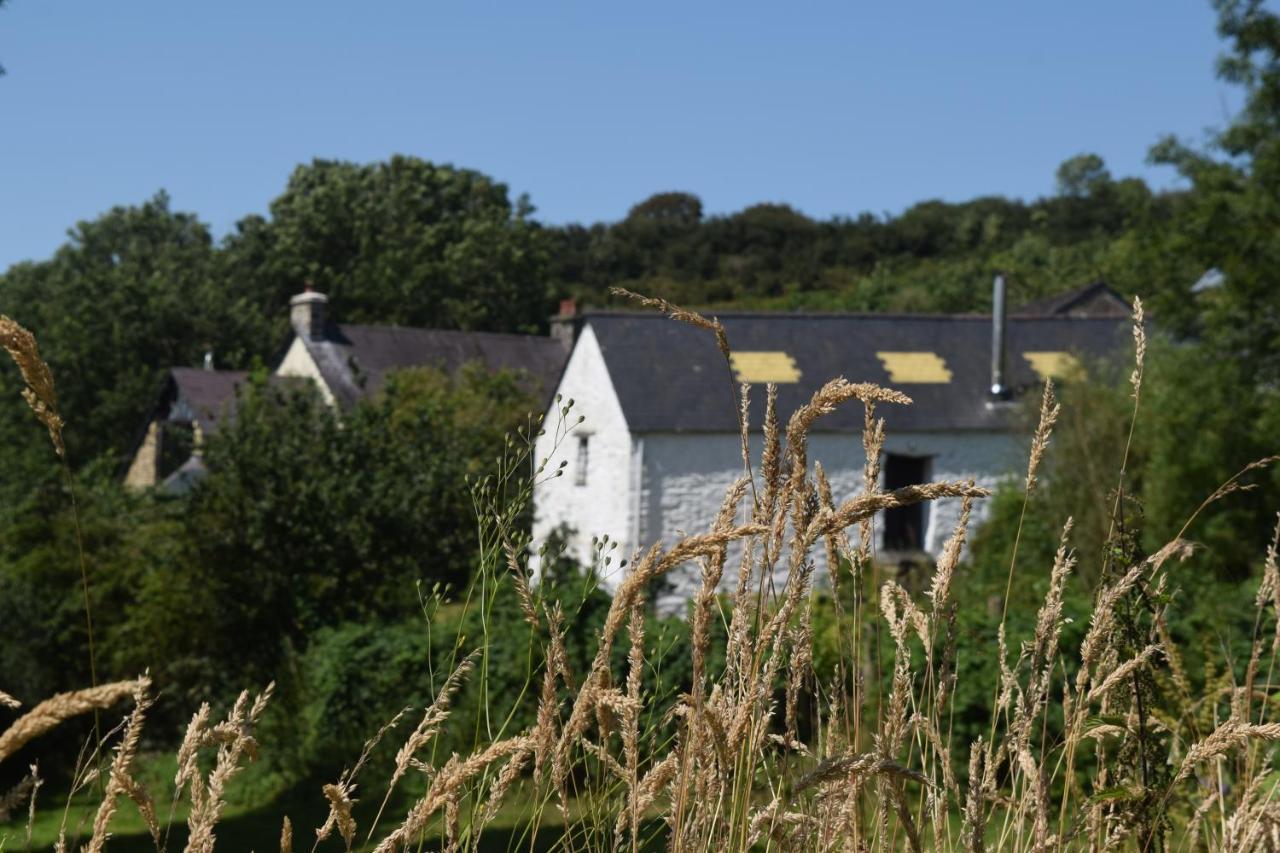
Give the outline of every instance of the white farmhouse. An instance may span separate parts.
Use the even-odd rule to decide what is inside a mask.
[[[556,332],[573,346],[556,390],[565,401],[573,399],[569,433],[557,442],[555,424],[561,413],[553,403],[537,453],[552,469],[564,461],[565,475],[543,481],[535,489],[534,547],[559,528],[571,529],[570,555],[589,562],[592,537],[605,535],[619,544],[604,580],[612,586],[620,580],[619,561],[639,548],[704,531],[713,520],[726,490],[742,472],[734,390],[741,381],[754,385],[750,413],[754,455],[758,455],[766,383],[777,383],[779,419],[784,421],[825,382],[838,376],[895,387],[914,399],[913,406],[880,406],[888,436],[880,466],[885,489],[939,479],[970,479],[988,487],[1025,466],[1026,445],[1009,402],[1030,389],[1037,392],[1045,377],[1070,378],[1089,360],[1113,352],[1127,336],[1128,310],[1123,300],[1101,282],[1024,308],[1003,319],[1003,283],[997,280],[997,316],[941,315],[718,313],[734,352],[731,372],[710,333],[652,313],[590,312],[578,315],[562,308]],[[856,403],[818,421],[811,437],[810,459],[822,462],[838,501],[861,491],[863,411]],[[957,499],[894,510],[880,517],[875,546],[880,555],[937,554],[953,524],[960,505]]]

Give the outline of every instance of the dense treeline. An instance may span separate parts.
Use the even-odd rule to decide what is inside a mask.
[[[1013,273],[1018,295],[1025,299],[1084,283],[1090,277],[1106,276],[1122,288],[1138,287],[1107,256],[1113,242],[1140,229],[1165,223],[1179,211],[1182,194],[1154,193],[1139,179],[1114,180],[1099,157],[1085,153],[1062,164],[1058,172],[1058,195],[1029,202],[992,196],[962,203],[924,201],[895,216],[872,215],[816,221],[783,204],[759,204],[728,216],[704,216],[700,200],[690,193],[662,192],[636,205],[622,222],[548,229],[552,251],[551,280],[589,302],[603,301],[608,287],[620,283],[690,304],[779,309],[961,311],[981,310],[987,303],[989,271],[997,265]]]
[[[1154,542],[1176,534],[1187,509],[1245,463],[1275,450],[1280,418],[1280,20],[1255,3],[1220,1],[1220,30],[1229,47],[1221,73],[1246,91],[1247,108],[1207,149],[1161,140],[1150,154],[1185,178],[1186,190],[1154,193],[1138,178],[1114,178],[1096,155],[1083,154],[1061,164],[1055,195],[1032,201],[988,197],[962,203],[926,201],[898,214],[815,220],[783,204],[762,204],[728,215],[706,215],[694,194],[666,191],[641,202],[620,222],[561,226],[538,223],[532,205],[487,175],[404,156],[366,165],[321,160],[297,167],[266,216],[248,216],[222,241],[194,214],[172,210],[164,193],[77,224],[53,258],[15,265],[0,276],[0,309],[34,330],[55,375],[67,436],[69,471],[64,472],[19,399],[20,377],[8,363],[0,371],[0,550],[0,618],[9,641],[0,651],[6,689],[30,699],[87,681],[87,640],[80,584],[82,558],[96,615],[102,675],[128,675],[149,664],[165,688],[200,697],[276,671],[331,673],[354,641],[381,643],[351,625],[412,625],[434,584],[464,585],[474,551],[466,477],[488,469],[528,404],[504,377],[407,376],[345,424],[305,396],[252,406],[208,448],[211,476],[188,496],[124,494],[118,479],[169,365],[196,365],[210,349],[218,367],[264,371],[287,337],[287,300],[309,282],[330,295],[332,315],[343,321],[537,333],[564,296],[602,306],[616,284],[695,306],[876,311],[979,311],[987,307],[993,270],[1009,273],[1015,300],[1027,300],[1103,278],[1126,295],[1142,295],[1163,337],[1152,348],[1140,440],[1130,450],[1123,511],[1144,514]],[[1264,474],[1261,489],[1207,512],[1194,534],[1214,544],[1200,578],[1247,579],[1280,494],[1274,475]],[[1113,472],[1124,444],[1123,376],[1067,391],[1084,420],[1059,430],[1065,438],[1049,468],[1076,473],[1081,459]],[[1098,548],[1112,519],[1089,513],[1115,484],[1068,475],[1029,510],[1028,531],[1049,531],[1070,512]],[[1020,506],[1017,496],[1001,498],[979,562],[996,575]],[[85,553],[81,556],[68,500],[68,482],[79,498]],[[1221,271],[1222,286],[1197,295],[1191,287],[1209,268]]]

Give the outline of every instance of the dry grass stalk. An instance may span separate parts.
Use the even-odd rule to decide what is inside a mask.
[[[864,426],[862,438],[864,455],[863,484],[863,496],[870,495],[879,490],[881,459],[885,438],[885,420],[875,418],[874,413],[875,409],[874,402],[865,402],[864,407]],[[872,519],[866,518],[859,523],[860,546],[853,567],[855,573],[870,562],[873,528]]]
[[[883,776],[910,780],[927,785],[930,780],[919,772],[886,758],[878,753],[864,753],[858,754],[849,752],[836,757],[825,759],[794,783],[793,793],[798,794],[812,788],[820,788],[824,786],[846,784],[852,779],[873,776]]]
[[[718,348],[727,361],[731,358],[731,352],[723,325],[717,319],[709,319],[699,313],[681,308],[663,299],[643,296],[621,287],[610,287],[610,294],[633,300],[646,307],[657,309],[676,321],[713,332],[716,338]]]
[[[1102,682],[1093,686],[1090,690],[1085,699],[1086,704],[1099,701],[1110,691],[1130,677],[1138,669],[1148,664],[1153,656],[1162,651],[1161,645],[1151,643],[1136,656],[1117,667],[1105,677]]]
[[[828,534],[842,530],[861,520],[870,518],[880,512],[927,501],[953,497],[982,498],[991,495],[988,489],[976,486],[970,481],[955,481],[906,486],[892,491],[854,497],[832,511],[817,511],[804,536],[804,542],[811,543]]]
[[[460,663],[446,680],[432,704],[425,712],[418,725],[398,751],[395,758],[395,768],[388,784],[388,796],[396,784],[413,765],[415,755],[429,743],[438,734],[449,715],[452,698],[473,668],[477,653],[473,652]]]
[[[389,731],[396,727],[410,709],[406,708],[400,711],[364,743],[360,756],[352,767],[344,770],[337,783],[323,785],[322,792],[330,804],[330,810],[323,825],[318,829],[316,845],[327,838],[336,830],[344,840],[349,851],[356,828],[352,808],[355,801],[353,795],[356,787],[354,780],[371,755],[373,750]]]
[[[481,829],[495,818],[502,802],[511,788],[520,776],[533,754],[533,750],[522,750],[514,753],[502,770],[495,778],[491,785],[488,796],[477,821],[477,829]]]
[[[547,760],[554,750],[558,734],[560,703],[558,691],[558,682],[563,682],[566,687],[572,688],[563,636],[563,613],[560,603],[556,602],[553,608],[548,609],[544,606],[548,626],[549,640],[546,656],[534,734],[535,740],[534,754],[535,758],[534,776],[540,779]]]
[[[504,541],[503,548],[508,566],[517,594],[522,613],[530,626],[536,630],[539,626],[536,608],[526,572],[519,564],[515,549],[509,541]]]
[[[795,510],[793,521],[798,521],[803,518],[803,506],[810,493],[807,487],[807,441],[808,433],[819,418],[835,411],[840,405],[853,400],[860,400],[867,407],[883,402],[908,405],[913,401],[905,394],[870,383],[851,383],[842,376],[828,382],[814,394],[810,401],[795,412],[790,419],[786,431],[787,452],[790,456],[792,469],[790,475],[791,497]]]
[[[942,653],[938,668],[938,680],[936,702],[937,709],[946,709],[956,682],[955,664],[956,656],[956,603],[952,594],[955,573],[960,561],[972,509],[972,498],[966,495],[962,500],[960,513],[951,535],[945,543],[935,569],[927,595],[931,602],[930,636],[926,644],[926,653],[932,659],[937,632],[940,626],[944,629]],[[935,752],[944,757],[950,767],[950,757],[946,750],[938,748]]]
[[[710,642],[709,628],[712,610],[723,574],[728,548],[722,545],[703,561],[701,584],[694,598],[691,628],[692,672],[692,691],[695,713],[700,713],[705,694],[706,660]],[[739,506],[749,485],[749,480],[742,478],[730,486],[713,526],[713,530],[724,531],[731,529]]]
[[[1025,489],[1029,494],[1037,485],[1037,473],[1049,444],[1053,428],[1059,416],[1061,408],[1055,397],[1052,380],[1046,379],[1043,391],[1038,423],[1032,441],[1028,467],[1025,483]]]
[[[336,831],[343,840],[347,851],[351,850],[357,827],[352,811],[355,801],[352,795],[356,786],[345,781],[324,785],[322,791],[330,806],[330,810],[324,824],[316,830],[316,844],[328,838]]]
[[[280,853],[293,853],[293,833],[291,821],[287,815],[283,818],[280,841]]]
[[[456,754],[436,773],[426,794],[412,807],[401,825],[376,846],[375,853],[390,853],[397,850],[405,850],[424,833],[432,816],[453,801],[464,785],[491,764],[516,753],[533,751],[535,741],[526,735],[498,741],[462,761]]]
[[[179,766],[175,779],[175,802],[184,788],[188,791],[191,805],[187,823],[189,831],[186,853],[212,853],[215,843],[214,831],[225,804],[223,798],[227,785],[240,769],[243,761],[256,759],[258,745],[253,736],[253,730],[270,700],[275,684],[271,684],[251,702],[249,691],[241,692],[224,722],[209,726],[210,710],[206,702],[194,715],[178,753]],[[215,745],[217,749],[214,767],[206,779],[201,773],[198,761],[201,750]]]
[[[139,681],[121,681],[81,690],[58,694],[38,704],[10,725],[0,736],[0,762],[10,757],[30,741],[52,730],[67,719],[97,710],[106,709],[122,699],[134,694]]]
[[[622,728],[623,750],[626,762],[625,779],[628,790],[629,823],[633,849],[638,848],[640,812],[638,808],[639,804],[640,731],[639,718],[642,705],[641,686],[645,661],[644,639],[645,635],[645,609],[642,600],[633,605],[628,624],[628,631],[630,643],[626,689],[627,704],[622,713],[623,724]]]
[[[101,853],[109,836],[109,826],[118,806],[118,798],[123,795],[129,798],[137,807],[157,848],[160,848],[161,830],[152,799],[143,785],[131,775],[131,766],[136,754],[146,713],[153,703],[148,694],[151,682],[149,677],[144,676],[136,681],[133,695],[134,708],[126,722],[121,739],[117,745],[109,771],[107,785],[94,820],[91,839],[84,849],[85,853]]]
[[[627,810],[620,811],[614,829],[615,835],[620,838],[626,830],[627,825],[633,821],[633,815],[644,815],[654,803],[663,790],[674,780],[679,769],[679,753],[672,750],[659,762],[652,767],[636,786],[634,796]]]
[[[983,765],[985,754],[982,737],[980,736],[970,744],[970,756],[968,772],[968,788],[964,806],[961,833],[961,840],[964,847],[972,853],[981,853],[985,850],[986,812],[984,800]]]
[[[59,457],[66,457],[62,434],[64,423],[58,412],[57,400],[51,371],[40,355],[37,343],[32,333],[7,316],[0,315],[0,344],[8,353],[19,369],[27,387],[22,392],[24,398],[38,419],[47,429],[53,446]]]
[[[1143,306],[1140,298],[1135,296],[1133,303],[1133,337],[1135,345],[1135,366],[1130,378],[1134,399],[1137,400],[1141,388],[1147,343],[1145,328],[1145,315]]]
[[[770,382],[766,387],[766,402],[760,470],[765,495],[756,509],[755,521],[763,522],[774,516],[778,496],[781,488],[782,461],[781,435],[777,413],[777,385]]]
[[[6,823],[10,820],[12,813],[27,803],[29,799],[34,798],[34,793],[40,782],[36,766],[32,765],[28,774],[24,775],[20,782],[6,793],[0,796],[0,824]]]
[[[1236,749],[1244,747],[1252,740],[1271,741],[1280,740],[1280,723],[1260,724],[1252,724],[1229,718],[1204,739],[1194,744],[1189,750],[1171,784],[1170,788],[1189,776],[1196,765],[1212,759],[1221,757]]]

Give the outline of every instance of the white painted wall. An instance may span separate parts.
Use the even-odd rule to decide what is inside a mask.
[[[643,547],[657,541],[670,545],[686,534],[705,532],[719,510],[724,493],[742,473],[739,437],[728,434],[650,434],[643,436],[644,450],[639,540]],[[886,437],[885,452],[931,457],[930,478],[934,480],[975,480],[979,486],[995,487],[1002,478],[1016,474],[1024,463],[1024,440],[1012,434],[990,432],[902,433]],[[859,435],[817,434],[810,437],[809,462],[821,462],[837,503],[861,493],[864,456]],[[925,548],[930,554],[938,554],[958,519],[960,502],[957,498],[933,502],[926,507]],[[680,577],[672,579],[681,595],[691,594],[695,583],[689,566]],[[985,501],[976,504],[971,521],[971,530],[986,517]],[[816,547],[813,556],[820,572],[825,572],[825,552]],[[757,465],[761,436],[752,436],[753,465]],[[883,517],[877,515],[875,533],[878,545]]]
[[[640,539],[645,543],[655,540],[674,541],[680,534],[703,532],[718,510],[722,495],[742,473],[739,437],[728,434],[646,434]],[[990,432],[903,433],[886,437],[885,452],[931,457],[931,480],[976,480],[979,485],[994,486],[1001,477],[1016,472],[1021,463],[1022,443],[1016,435]],[[810,437],[809,454],[811,463],[821,461],[837,502],[854,496],[861,491],[864,459],[860,435],[817,434]],[[958,515],[959,500],[933,502],[924,541],[930,554],[939,552]],[[760,436],[753,436],[752,455],[758,455]]]
[[[313,380],[318,387],[325,402],[330,406],[335,406],[335,398],[326,383],[315,361],[300,338],[295,335],[284,357],[276,371],[276,375],[280,376],[299,377]]]
[[[606,535],[618,544],[604,578],[608,585],[615,588],[623,573],[617,569],[622,559],[629,559],[636,542],[637,482],[644,444],[633,440],[593,330],[589,323],[583,327],[566,366],[558,390],[564,401],[575,401],[567,418],[570,429],[565,435],[558,405],[553,402],[544,422],[544,434],[534,446],[537,460],[548,459],[543,481],[534,486],[533,546],[535,551],[562,522],[576,529],[576,535],[570,544],[570,555],[584,563],[591,559],[591,537]],[[585,486],[577,484],[578,436],[588,436],[588,461]],[[568,461],[562,476],[546,479],[563,461]]]
[[[568,434],[555,428],[562,420],[554,403],[536,446],[537,459],[549,458],[547,473],[566,460],[563,476],[546,480],[535,487],[534,551],[561,522],[577,531],[569,553],[581,562],[591,560],[591,537],[606,535],[619,544],[605,582],[613,588],[620,581],[619,560],[658,541],[668,546],[684,536],[704,532],[716,516],[725,492],[742,473],[739,437],[733,434],[659,433],[631,434],[591,324],[583,327],[558,389],[565,400],[574,399]],[[930,480],[975,480],[980,486],[995,487],[1003,477],[1019,476],[1025,465],[1026,438],[1002,432],[914,432],[887,435],[885,452],[930,457]],[[864,458],[860,435],[815,434],[810,439],[809,462],[822,462],[838,503],[861,492]],[[925,548],[934,555],[940,552],[959,515],[959,499],[932,502],[926,509]],[[589,435],[589,458],[586,485],[576,485],[577,435]],[[673,578],[680,593],[692,591],[691,567],[685,567],[685,576]],[[987,517],[984,502],[977,502],[971,527]],[[753,464],[758,464],[761,436],[752,435]],[[821,572],[826,566],[821,548],[813,553]],[[585,423],[575,425],[579,415],[585,416]],[[882,532],[877,518],[877,543]]]

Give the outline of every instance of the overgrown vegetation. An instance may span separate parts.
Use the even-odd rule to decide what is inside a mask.
[[[330,807],[316,841],[388,851],[409,849],[437,836],[447,849],[477,849],[504,799],[515,799],[520,847],[551,823],[565,848],[786,849],[870,848],[1163,849],[1180,837],[1230,849],[1251,849],[1280,829],[1269,745],[1280,738],[1269,681],[1280,642],[1278,539],[1266,548],[1246,659],[1205,654],[1192,665],[1170,626],[1179,607],[1175,566],[1195,549],[1187,536],[1205,508],[1251,488],[1247,478],[1275,460],[1261,459],[1230,478],[1193,510],[1175,537],[1146,553],[1122,492],[1131,447],[1126,439],[1101,549],[1089,556],[1093,588],[1079,617],[1067,592],[1078,561],[1068,517],[1049,564],[1030,564],[1014,542],[995,632],[996,677],[975,686],[991,695],[977,732],[957,690],[974,674],[960,664],[990,643],[965,629],[964,552],[971,503],[988,495],[971,483],[941,482],[882,492],[877,469],[885,436],[878,407],[911,404],[900,392],[836,378],[784,422],[768,386],[762,446],[708,531],[638,554],[611,598],[584,576],[558,569],[557,582],[532,584],[523,560],[527,536],[522,518],[537,478],[559,476],[531,460],[528,430],[469,491],[479,525],[479,564],[457,611],[453,644],[435,650],[435,631],[342,629],[321,635],[296,681],[323,698],[306,709],[314,717],[265,724],[273,687],[241,694],[219,724],[207,703],[196,712],[178,749],[173,801],[186,800],[186,850],[214,850],[228,788],[244,764],[277,741],[308,770],[331,774],[321,790]],[[0,733],[0,763],[64,721],[133,696],[134,710],[120,729],[92,737],[69,777],[73,797],[102,773],[98,806],[85,849],[104,850],[119,799],[132,800],[157,850],[166,849],[169,829],[132,771],[153,699],[147,677],[52,697]],[[886,509],[945,497],[963,499],[962,516],[920,593],[877,576],[871,520]],[[819,461],[807,458],[807,433],[818,419],[850,403],[866,409],[864,490],[844,503],[834,504]],[[423,716],[393,755],[379,744],[406,720],[407,708],[383,724],[363,712],[402,689],[367,673],[416,667],[427,669],[431,694],[408,697]],[[666,573],[690,562],[702,576],[681,638],[647,614],[647,588]],[[1046,383],[1023,487],[1028,508],[1062,409]],[[362,836],[354,813],[358,774],[385,773],[378,811]],[[1137,307],[1130,421],[1141,412],[1146,338]],[[1025,609],[1010,593],[1029,571],[1044,579],[1040,605]],[[566,624],[594,628],[586,656],[569,651]],[[716,321],[648,299],[674,316],[724,336]],[[56,441],[62,424],[43,396],[30,397]],[[819,553],[830,568],[828,596],[815,584]],[[516,625],[526,660],[514,667],[509,653]],[[374,838],[388,803],[403,816]],[[35,794],[34,770],[13,795],[20,802]],[[553,428],[562,437],[574,420],[568,403]],[[292,823],[284,816],[280,848],[292,851]],[[396,793],[408,779],[418,783],[402,807]],[[429,623],[448,605],[426,601]],[[55,849],[69,846],[65,818]],[[346,753],[345,770],[331,763],[337,749]]]

